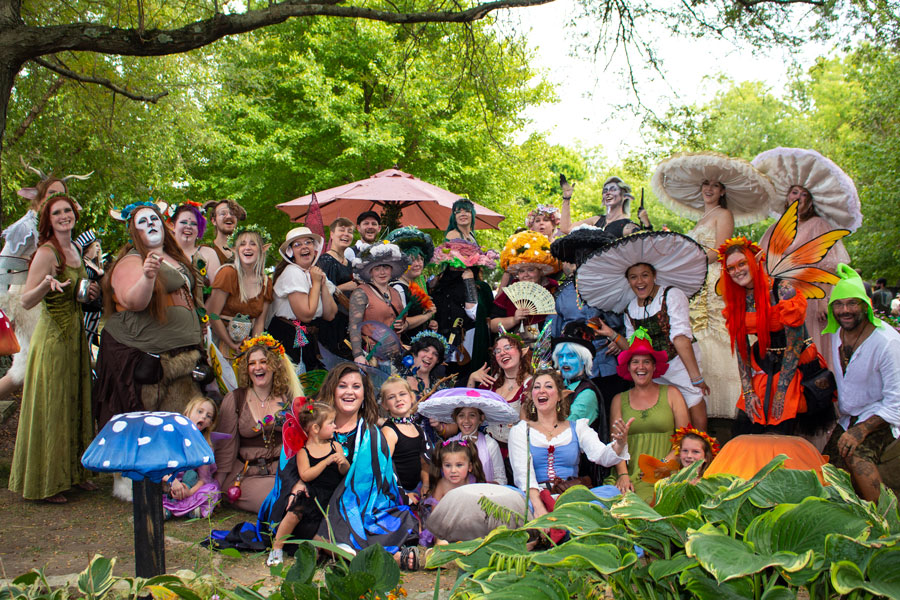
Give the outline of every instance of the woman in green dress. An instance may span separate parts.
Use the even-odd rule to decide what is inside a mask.
[[[635,387],[614,397],[611,407],[610,421],[634,419],[628,433],[628,444],[631,460],[617,464],[615,485],[623,493],[633,491],[647,502],[653,498],[653,485],[639,480],[638,456],[645,454],[661,459],[668,460],[674,456],[670,439],[676,429],[689,424],[689,414],[684,398],[676,387],[654,383],[653,379],[662,376],[668,368],[666,352],[653,350],[649,337],[643,329],[639,328],[633,337],[630,347],[619,355],[617,371],[623,378],[634,382]]]
[[[29,352],[15,448],[8,488],[28,499],[64,504],[67,500],[61,493],[75,486],[88,490],[97,489],[80,463],[80,457],[93,438],[91,410],[91,374],[88,347],[82,324],[82,310],[75,297],[79,281],[88,278],[80,253],[72,240],[72,233],[78,217],[78,205],[67,196],[50,196],[40,212],[38,249],[32,260],[22,297],[22,306],[27,309],[42,304],[41,312]],[[86,298],[93,301],[101,290],[96,282],[90,282]]]

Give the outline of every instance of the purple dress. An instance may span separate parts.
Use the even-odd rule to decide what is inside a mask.
[[[168,510],[177,517],[186,515],[199,507],[202,518],[211,514],[221,495],[220,487],[214,476],[217,467],[213,464],[201,466],[197,470],[199,480],[203,482],[200,488],[193,494],[182,500],[176,500],[167,494],[163,495],[163,508]],[[181,480],[183,473],[178,473],[175,478]]]

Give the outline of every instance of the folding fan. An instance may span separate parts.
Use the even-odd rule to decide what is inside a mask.
[[[508,286],[503,290],[509,300],[518,308],[527,310],[534,315],[556,314],[555,301],[553,295],[543,287],[536,283],[521,281]]]

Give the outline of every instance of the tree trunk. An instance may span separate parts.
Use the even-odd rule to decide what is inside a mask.
[[[135,566],[136,576],[148,578],[165,573],[164,522],[162,504],[162,488],[160,484],[145,479],[140,481],[133,481],[133,499]]]
[[[2,154],[3,146],[3,142],[7,117],[7,110],[12,88],[15,78],[19,71],[22,63],[13,61],[8,58],[0,58],[0,154]],[[2,231],[3,225],[3,209],[2,186],[0,186],[0,231]],[[3,174],[0,170],[0,181],[2,181]]]

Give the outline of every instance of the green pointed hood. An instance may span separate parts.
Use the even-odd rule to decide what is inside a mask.
[[[866,293],[863,281],[857,272],[849,266],[840,262],[837,266],[836,273],[840,280],[833,288],[829,300],[827,315],[827,326],[823,329],[822,334],[838,332],[839,326],[833,314],[831,304],[836,300],[842,300],[852,298],[862,299],[867,304],[867,313],[869,321],[878,328],[884,323],[875,317],[870,299]]]

